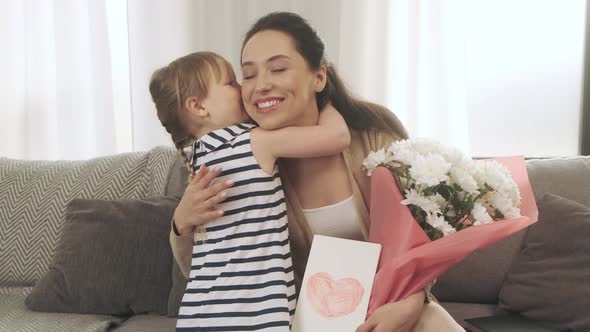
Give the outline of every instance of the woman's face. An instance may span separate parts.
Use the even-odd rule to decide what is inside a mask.
[[[263,129],[270,130],[295,125],[310,125],[317,124],[318,112],[316,101],[316,92],[321,91],[325,83],[325,75],[320,71],[312,71],[305,60],[296,50],[294,40],[286,33],[273,30],[265,30],[255,34],[245,45],[242,54],[242,72],[243,76],[242,89],[242,99],[247,112]]]

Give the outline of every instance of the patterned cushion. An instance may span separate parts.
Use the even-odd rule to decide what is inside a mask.
[[[67,203],[75,198],[118,199],[122,198],[133,199],[164,195],[166,188],[169,171],[177,157],[177,153],[173,148],[158,147],[149,151],[120,154],[83,161],[29,161],[0,158],[0,286],[32,286],[46,271],[61,235]]]
[[[34,312],[27,309],[24,304],[24,300],[32,288],[0,288],[0,331],[23,332],[52,331],[69,332],[67,331],[86,332],[99,332],[108,331],[111,326],[119,324],[123,319],[111,316],[55,313],[46,313]]]

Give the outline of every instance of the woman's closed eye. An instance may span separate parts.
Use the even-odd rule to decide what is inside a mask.
[[[269,71],[272,73],[280,73],[285,71],[288,69],[285,67],[277,67],[279,68],[274,68]],[[243,74],[243,78],[244,80],[248,80],[252,79],[256,77],[256,74],[244,73]]]

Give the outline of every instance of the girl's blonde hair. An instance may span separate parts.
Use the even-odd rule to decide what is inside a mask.
[[[183,149],[192,144],[196,139],[183,123],[182,113],[184,109],[186,100],[190,97],[195,97],[201,101],[208,95],[208,89],[213,79],[220,81],[224,72],[233,72],[230,63],[218,54],[211,52],[196,52],[177,59],[166,66],[155,71],[152,75],[149,86],[150,93],[157,110],[157,115],[161,123],[170,135],[177,149],[184,161],[190,173],[189,181],[194,177],[195,172],[186,153]]]

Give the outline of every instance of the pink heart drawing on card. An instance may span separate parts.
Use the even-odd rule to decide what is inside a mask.
[[[309,300],[316,312],[326,318],[335,318],[347,315],[355,311],[360,303],[365,291],[364,288],[358,280],[353,278],[345,278],[335,281],[329,273],[325,272],[319,272],[314,274],[309,278],[307,286],[307,293]]]

